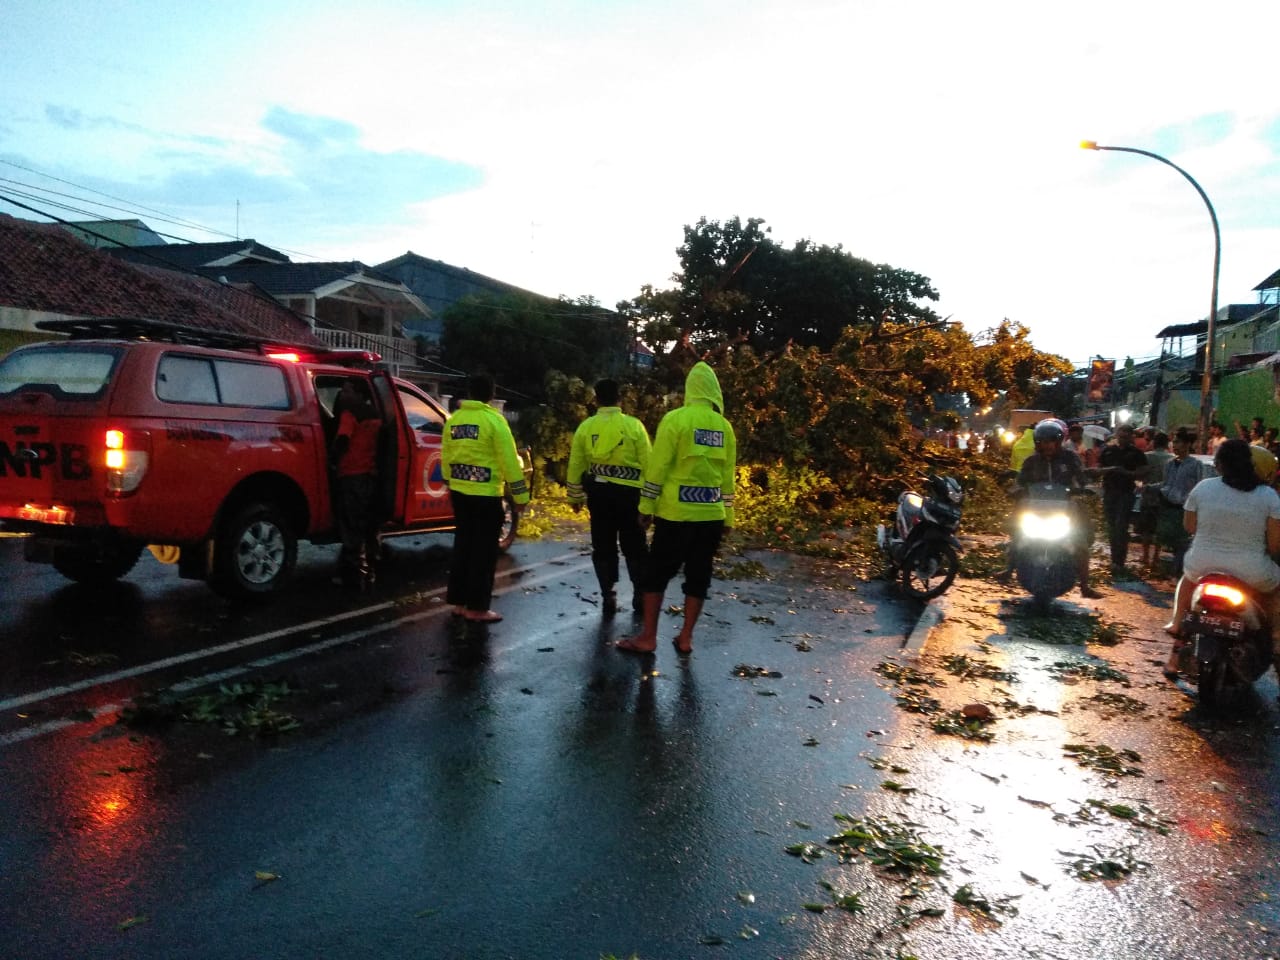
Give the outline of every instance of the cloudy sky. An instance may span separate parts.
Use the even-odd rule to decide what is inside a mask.
[[[372,265],[410,250],[550,295],[593,296],[607,305],[670,281],[684,225],[708,219],[761,217],[784,245],[805,238],[928,276],[942,297],[934,308],[979,332],[1007,317],[1030,328],[1035,345],[1081,363],[1091,356],[1148,358],[1159,352],[1158,329],[1208,314],[1214,239],[1205,203],[1176,171],[1143,156],[1080,150],[1081,139],[1156,151],[1194,175],[1215,205],[1222,232],[1221,303],[1257,301],[1253,287],[1280,267],[1280,104],[1275,81],[1280,2],[1091,0],[1062,4],[937,0],[368,0],[361,4],[308,1],[6,0],[0,39],[0,212],[39,220],[3,197],[70,219],[139,217],[161,232],[192,241],[249,236],[299,259],[356,259]]]

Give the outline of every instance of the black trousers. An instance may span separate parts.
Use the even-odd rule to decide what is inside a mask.
[[[647,553],[645,534],[638,524],[638,508],[641,489],[609,482],[589,481],[584,484],[590,520],[593,565],[602,593],[607,593],[619,580],[619,548],[624,559],[629,579],[639,594]]]
[[[470,495],[451,490],[450,496],[455,518],[454,544],[446,597],[449,604],[476,611],[486,611],[490,605],[499,550],[498,539],[502,524],[503,512],[501,497]]]
[[[684,595],[704,599],[708,595],[712,573],[713,561],[724,531],[723,520],[703,521],[672,521],[655,517],[653,539],[643,583],[645,592],[664,593],[668,583],[683,566],[685,577],[682,587]]]
[[[372,564],[378,557],[380,521],[377,508],[377,479],[374,474],[342,476],[337,479],[339,528],[342,544],[339,560],[340,572],[350,582],[369,577]]]
[[[1127,561],[1134,491],[1113,491],[1104,489],[1103,500],[1103,513],[1109,539],[1111,563],[1113,567],[1123,566]]]

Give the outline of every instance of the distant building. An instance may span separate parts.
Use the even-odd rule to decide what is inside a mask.
[[[547,302],[548,306],[557,305],[557,300],[472,271],[410,252],[375,266],[379,273],[395,278],[409,288],[429,309],[430,317],[413,319],[405,329],[407,336],[424,338],[431,345],[438,345],[443,334],[443,315],[448,308],[467,297],[503,298],[513,295]]]
[[[186,273],[124,262],[82,242],[76,233],[57,226],[0,215],[0,327],[13,333],[6,341],[48,339],[50,335],[36,330],[35,323],[45,319],[108,317],[135,317],[274,338],[290,343],[319,344],[307,322],[270,298]]]
[[[114,248],[120,246],[140,246],[166,243],[165,239],[140,220],[101,220],[62,223],[61,227],[70,232],[89,246],[97,248]]]
[[[461,373],[442,366],[422,354],[406,331],[430,319],[431,311],[410,289],[396,279],[357,261],[293,263],[286,255],[250,239],[210,243],[168,244],[162,246],[122,247],[110,251],[111,257],[138,264],[154,263],[269,297],[307,321],[318,337],[333,347],[371,350],[396,374],[417,382],[437,395],[449,392]]]

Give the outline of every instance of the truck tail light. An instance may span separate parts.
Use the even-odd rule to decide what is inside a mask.
[[[141,483],[148,468],[151,444],[149,431],[108,429],[106,433],[105,461],[108,494],[127,495],[133,493]]]

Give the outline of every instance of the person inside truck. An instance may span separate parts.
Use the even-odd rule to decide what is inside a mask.
[[[378,555],[381,520],[377,506],[377,456],[382,420],[368,393],[367,384],[356,378],[348,378],[343,384],[334,405],[338,426],[330,457],[336,479],[336,511],[342,543],[337,580],[346,587],[361,590],[371,588],[376,578],[374,566]]]

